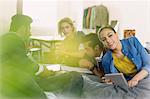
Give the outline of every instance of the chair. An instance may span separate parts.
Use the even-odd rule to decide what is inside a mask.
[[[41,48],[33,48],[29,49],[29,52],[31,56],[32,56],[35,61],[40,62],[42,61],[42,53]]]

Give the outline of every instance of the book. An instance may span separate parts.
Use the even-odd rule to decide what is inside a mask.
[[[60,64],[45,64],[46,66],[49,70],[58,71],[74,71],[78,72],[83,73],[93,74],[91,71],[85,68],[77,67],[73,67]]]
[[[113,84],[123,87],[121,86],[125,87],[128,87],[128,85],[127,81],[124,76],[123,73],[114,73],[110,74],[105,74],[106,79],[110,79],[112,82]]]

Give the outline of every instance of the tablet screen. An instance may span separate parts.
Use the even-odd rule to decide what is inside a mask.
[[[128,86],[128,84],[123,74],[124,73],[113,73],[111,74],[105,74],[106,79],[110,79],[113,83],[113,84],[121,86]]]

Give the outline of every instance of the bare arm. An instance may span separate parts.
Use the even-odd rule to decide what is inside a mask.
[[[147,71],[143,69],[144,70],[142,70],[138,73],[129,81],[128,82],[129,87],[133,87],[137,85],[139,81],[140,81],[146,77],[148,76],[148,71]]]

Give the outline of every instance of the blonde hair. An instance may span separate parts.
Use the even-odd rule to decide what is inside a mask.
[[[62,37],[62,34],[63,36],[61,27],[62,23],[64,23],[65,22],[71,25],[73,29],[73,32],[77,31],[76,30],[74,26],[74,22],[68,17],[66,17],[62,19],[58,22],[58,32]]]

